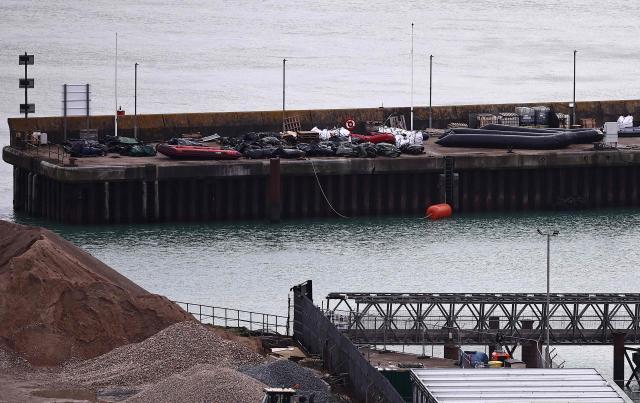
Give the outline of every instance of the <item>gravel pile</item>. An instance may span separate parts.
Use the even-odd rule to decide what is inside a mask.
[[[0,343],[0,371],[4,372],[9,370],[18,371],[26,371],[32,369],[31,365],[25,360],[16,354],[7,347]]]
[[[266,385],[233,369],[216,367],[212,365],[198,365],[188,370],[171,376],[155,385],[151,386],[142,392],[131,398],[126,402],[139,403],[154,403],[163,401],[170,402],[194,402],[235,403],[260,402],[264,394],[263,389]]]
[[[261,363],[265,359],[257,353],[238,343],[223,339],[201,324],[194,322],[182,322],[173,325],[139,343],[125,345],[101,356],[65,367],[61,375],[63,381],[96,387],[109,386],[132,386],[158,382],[170,376],[184,371],[198,364],[209,364],[234,368],[243,365]]]
[[[328,384],[321,379],[318,373],[308,368],[303,367],[291,361],[282,359],[261,364],[249,367],[244,367],[239,370],[271,387],[295,387],[300,395],[308,397],[313,393],[315,394],[314,403],[333,403],[338,401],[332,395]]]

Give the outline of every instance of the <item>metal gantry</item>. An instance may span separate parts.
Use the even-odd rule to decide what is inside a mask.
[[[513,340],[514,345],[518,340],[542,340],[546,316],[546,294],[508,293],[330,293],[326,300],[326,315],[356,344],[391,344],[418,345],[426,343],[443,344],[451,340],[466,344],[485,344],[495,342],[496,336]],[[550,295],[549,316],[551,344],[611,344],[613,333],[624,332],[626,344],[640,344],[640,294],[616,294],[559,293]]]

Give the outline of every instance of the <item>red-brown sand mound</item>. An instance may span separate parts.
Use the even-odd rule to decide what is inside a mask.
[[[55,365],[72,358],[86,359],[103,354],[118,346],[143,340],[174,323],[193,319],[190,315],[162,296],[151,294],[79,248],[48,230],[0,221],[0,339],[31,363],[37,365]]]

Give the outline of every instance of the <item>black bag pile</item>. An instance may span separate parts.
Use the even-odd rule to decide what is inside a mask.
[[[72,157],[85,157],[102,156],[106,155],[107,151],[107,147],[95,140],[75,139],[70,139],[65,142],[64,146],[64,150]]]

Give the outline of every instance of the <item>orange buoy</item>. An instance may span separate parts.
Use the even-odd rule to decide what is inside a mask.
[[[452,214],[452,209],[450,205],[446,203],[442,203],[429,206],[426,211],[426,218],[431,218],[429,219],[435,220],[450,217]]]

